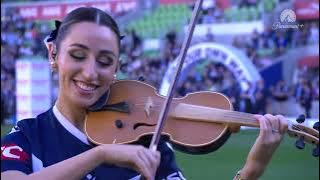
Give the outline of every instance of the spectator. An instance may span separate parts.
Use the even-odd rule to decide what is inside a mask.
[[[226,89],[225,89],[224,93],[225,93],[227,97],[229,97],[230,100],[233,106],[233,108],[235,111],[239,111],[240,107],[239,108],[240,96],[241,88],[235,79],[232,79],[231,82],[231,87]]]
[[[242,112],[253,113],[253,105],[255,100],[252,93],[253,86],[252,83],[248,82],[247,81],[248,87],[247,89],[242,91],[240,95],[240,103],[239,101],[240,105],[239,108],[241,109],[238,109]]]
[[[207,42],[214,42],[214,33],[213,35],[211,27],[208,27],[207,29],[207,33],[206,33],[204,41]]]
[[[264,82],[265,81],[261,80],[257,82],[257,87],[254,93],[255,100],[254,107],[254,113],[259,114],[264,114],[266,113],[267,99],[267,94],[268,94],[265,88]]]
[[[319,25],[315,23],[312,23],[311,26],[310,31],[310,35],[308,41],[310,44],[319,43]]]
[[[305,109],[305,114],[307,118],[310,118],[311,116],[310,112],[312,107],[312,93],[311,84],[309,82],[305,82],[304,84],[303,82],[301,94],[299,98],[299,102],[301,106]]]
[[[283,80],[280,80],[273,89],[273,87],[271,87],[271,93],[275,102],[274,112],[272,113],[283,112],[287,112],[286,101],[288,100],[289,96],[289,89],[288,87]]]

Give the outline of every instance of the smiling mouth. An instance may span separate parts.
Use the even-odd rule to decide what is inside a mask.
[[[93,91],[97,89],[98,87],[98,86],[91,84],[86,83],[79,81],[74,81],[76,86],[82,90],[87,91]]]

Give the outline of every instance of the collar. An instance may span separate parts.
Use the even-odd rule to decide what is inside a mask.
[[[78,139],[84,143],[88,145],[90,144],[85,134],[78,129],[64,116],[62,114],[54,104],[53,108],[53,112],[60,124],[70,133]]]

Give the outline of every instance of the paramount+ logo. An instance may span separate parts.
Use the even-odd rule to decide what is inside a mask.
[[[286,29],[290,28],[297,29],[301,28],[305,25],[296,23],[296,16],[295,12],[291,9],[284,9],[281,13],[279,19],[280,17],[280,22],[276,22],[272,25],[272,29],[276,30],[277,29]]]

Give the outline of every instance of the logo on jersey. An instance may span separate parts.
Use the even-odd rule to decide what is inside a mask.
[[[5,144],[1,146],[1,160],[15,160],[20,161],[27,162],[28,158],[28,154],[26,152],[25,153],[21,147],[15,144]]]
[[[165,179],[163,180],[186,180],[182,173],[179,171],[177,172],[175,172],[171,174]]]
[[[164,179],[161,180],[186,180],[182,173],[180,171],[176,171],[178,172],[175,172],[169,175]],[[139,176],[136,176],[128,180],[139,180],[141,179],[141,175],[137,175]]]
[[[88,174],[86,176],[86,180],[96,180],[96,177],[92,176],[94,175]]]

